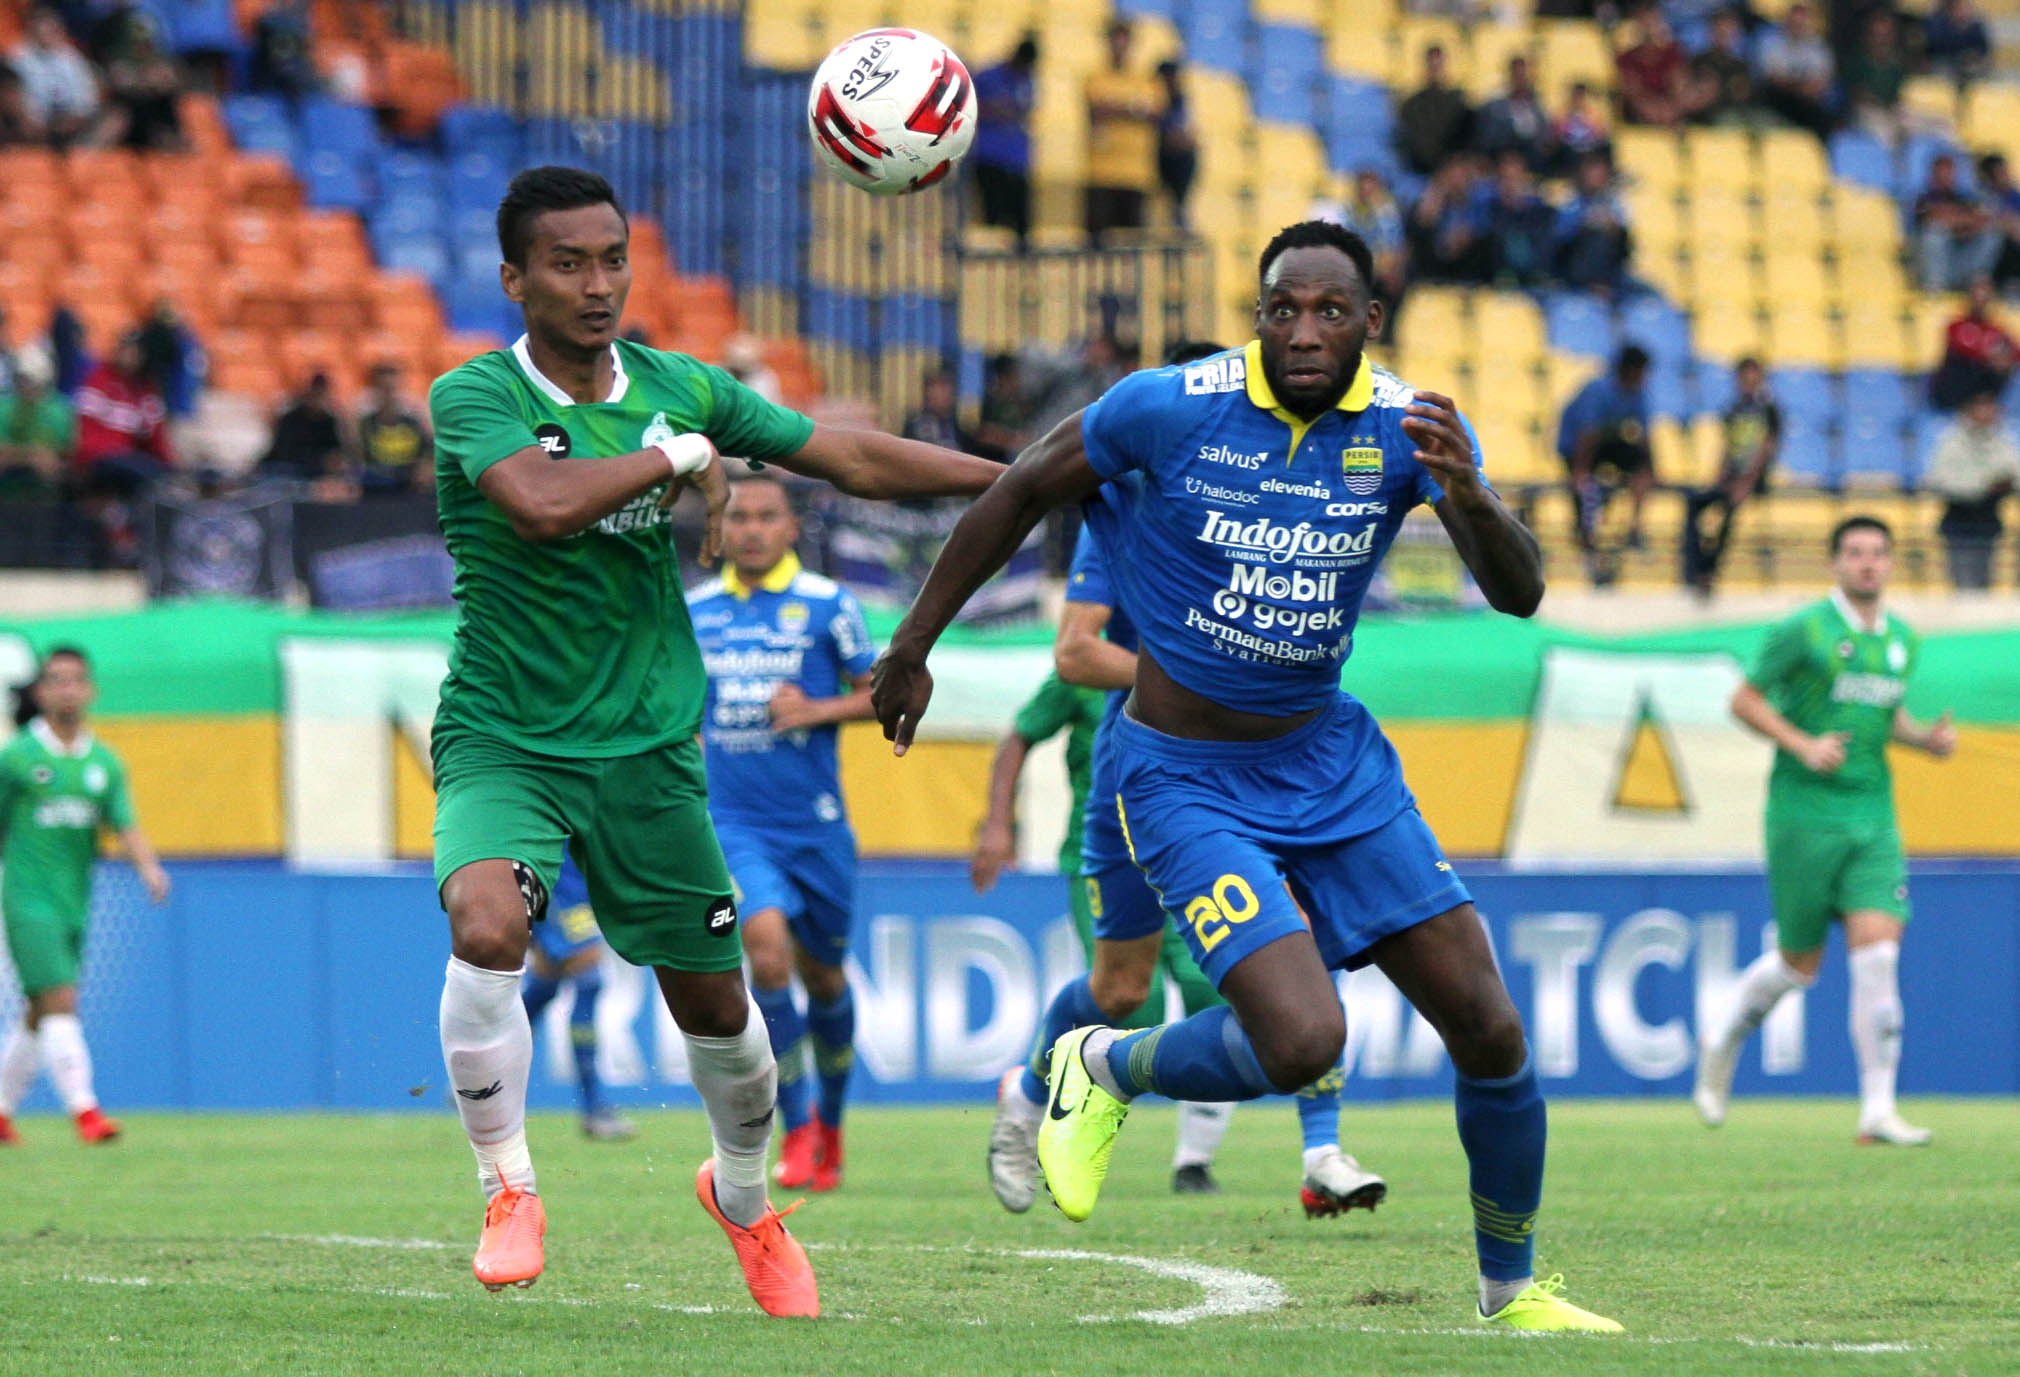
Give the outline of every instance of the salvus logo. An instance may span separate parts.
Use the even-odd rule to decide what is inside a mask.
[[[1192,396],[1224,393],[1242,389],[1246,384],[1245,357],[1237,354],[1222,358],[1212,359],[1187,367],[1183,374],[1185,395]]]
[[[1383,452],[1378,447],[1353,447],[1342,450],[1343,475],[1348,491],[1358,496],[1367,496],[1377,491],[1381,486],[1383,471]]]
[[[1284,563],[1299,556],[1340,558],[1373,553],[1376,528],[1371,526],[1357,532],[1329,532],[1313,527],[1308,521],[1285,527],[1264,516],[1245,522],[1211,510],[1197,539],[1238,552],[1246,552],[1265,557],[1271,563]]]
[[[1272,574],[1255,564],[1239,564],[1231,567],[1228,588],[1235,593],[1279,603],[1290,602],[1305,603],[1334,600],[1337,595],[1340,576],[1337,572]]]
[[[1213,445],[1202,448],[1197,457],[1204,461],[1252,471],[1260,468],[1268,458],[1267,452],[1244,454],[1223,445]]]

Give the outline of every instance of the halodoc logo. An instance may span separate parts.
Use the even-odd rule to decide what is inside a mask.
[[[1328,532],[1305,521],[1286,526],[1263,516],[1245,522],[1216,511],[1209,511],[1198,539],[1225,549],[1235,557],[1281,564],[1296,559],[1355,562],[1354,556],[1365,558],[1373,553],[1377,528],[1371,525],[1357,532]]]

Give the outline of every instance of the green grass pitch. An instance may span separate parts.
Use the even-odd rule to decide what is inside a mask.
[[[1126,1127],[1099,1211],[1074,1227],[1043,1202],[1020,1218],[996,1206],[982,1173],[988,1110],[863,1110],[850,1120],[851,1169],[843,1190],[811,1199],[791,1221],[820,1273],[825,1314],[819,1322],[767,1320],[750,1304],[726,1243],[691,1196],[706,1131],[697,1113],[647,1114],[633,1144],[590,1144],[560,1115],[538,1118],[531,1135],[550,1216],[547,1275],[530,1291],[486,1294],[468,1273],[481,1206],[454,1116],[130,1116],[122,1144],[85,1150],[55,1118],[25,1119],[26,1146],[0,1153],[0,1374],[49,1374],[568,1374],[1116,1374],[1121,1377],[1451,1373],[2011,1373],[2020,1370],[2020,1228],[2013,1205],[2017,1105],[2009,1101],[1911,1101],[1907,1112],[1937,1131],[1929,1150],[1855,1148],[1850,1101],[1739,1101],[1725,1129],[1703,1131],[1682,1101],[1555,1104],[1538,1272],[1564,1271],[1572,1298],[1627,1325],[1625,1337],[1535,1338],[1479,1330],[1470,1322],[1472,1264],[1463,1167],[1447,1103],[1349,1109],[1347,1146],[1390,1180],[1391,1198],[1376,1214],[1308,1222],[1297,1207],[1297,1124],[1286,1103],[1243,1107],[1222,1153],[1220,1197],[1170,1196],[1171,1109],[1142,1108]]]

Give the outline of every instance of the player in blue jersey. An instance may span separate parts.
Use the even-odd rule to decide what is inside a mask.
[[[1135,374],[1031,447],[963,517],[875,671],[874,703],[887,735],[903,753],[932,695],[926,654],[961,606],[1049,509],[1082,501],[1141,639],[1134,690],[1110,733],[1118,824],[1135,863],[1183,926],[1191,950],[1229,1004],[1150,1031],[1079,1028],[1053,1046],[1038,1156],[1057,1205],[1076,1221],[1091,1213],[1130,1099],[1150,1090],[1178,1100],[1239,1100],[1306,1086],[1337,1063],[1346,1029],[1331,970],[1375,963],[1439,1032],[1456,1068],[1457,1129],[1469,1162],[1482,1320],[1522,1330],[1619,1330],[1561,1297],[1561,1277],[1533,1278],[1533,1231],[1541,1197],[1547,1117],[1521,1021],[1501,981],[1483,923],[1413,803],[1395,752],[1365,709],[1338,686],[1360,605],[1377,564],[1412,506],[1430,503],[1492,607],[1527,617],[1542,599],[1541,550],[1481,477],[1471,428],[1448,397],[1414,390],[1364,359],[1364,343],[1382,324],[1366,242],[1336,225],[1307,221],[1277,234],[1260,257],[1256,341],[1211,360]]]
[[[569,1038],[576,1067],[584,1136],[600,1141],[624,1141],[636,1136],[637,1126],[606,1103],[597,1066],[598,1042],[594,1015],[602,989],[601,961],[605,946],[589,902],[587,884],[571,857],[565,855],[545,918],[535,924],[529,949],[529,975],[521,991],[529,1022],[535,1024],[565,984],[573,988],[569,1017]]]
[[[1179,986],[1188,1016],[1218,1003],[1154,893],[1131,861],[1114,806],[1114,756],[1107,743],[1135,678],[1138,639],[1133,622],[1117,603],[1096,531],[1087,526],[1077,542],[1055,647],[1055,662],[1061,679],[1108,691],[1107,710],[1097,733],[1080,852],[1092,941],[1089,973],[1062,986],[1046,1010],[1030,1062],[1001,1083],[990,1142],[989,1165],[993,1190],[1006,1208],[1020,1212],[1034,1200],[1039,1172],[1035,1145],[1045,1099],[1044,1078],[1051,1047],[1075,1027],[1101,1024],[1136,1027],[1162,1020],[1142,1017],[1157,991],[1160,963]],[[1300,1201],[1308,1217],[1330,1217],[1355,1208],[1373,1209],[1386,1197],[1386,1182],[1340,1148],[1338,1130],[1343,1067],[1339,1065],[1295,1093],[1303,1142]],[[1234,1106],[1181,1104],[1173,1188],[1199,1190]]]
[[[754,993],[778,1064],[778,1109],[785,1135],[774,1177],[783,1187],[828,1190],[839,1184],[844,1160],[841,1123],[853,1061],[854,1001],[843,967],[852,922],[856,869],[855,838],[843,811],[837,753],[838,724],[871,717],[868,686],[874,651],[856,599],[832,580],[804,571],[792,549],[800,531],[784,485],[769,476],[753,476],[736,484],[725,518],[726,572],[690,593],[690,612],[709,677],[703,729],[711,815],[737,890]],[[819,1104],[811,1105],[804,1065],[807,1042],[811,1042]],[[807,993],[802,1013],[790,987],[795,968]]]

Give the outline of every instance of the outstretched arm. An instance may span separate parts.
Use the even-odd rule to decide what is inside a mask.
[[[1420,446],[1414,457],[1435,475],[1445,495],[1434,507],[1461,557],[1494,610],[1525,618],[1535,613],[1545,591],[1540,547],[1534,536],[1481,480],[1469,436],[1451,399],[1438,393],[1419,391],[1402,424],[1406,433]]]
[[[872,499],[973,495],[984,491],[1006,471],[1001,464],[921,442],[903,439],[875,431],[844,430],[817,423],[806,444],[790,456],[767,460],[793,472],[825,481],[848,495]]]
[[[1027,450],[964,514],[950,535],[923,588],[873,669],[873,706],[886,734],[900,756],[906,752],[930,698],[932,682],[925,663],[929,651],[959,610],[988,577],[1000,570],[1046,512],[1090,496],[1103,481],[1086,457],[1082,433],[1082,413],[1073,413]]]

